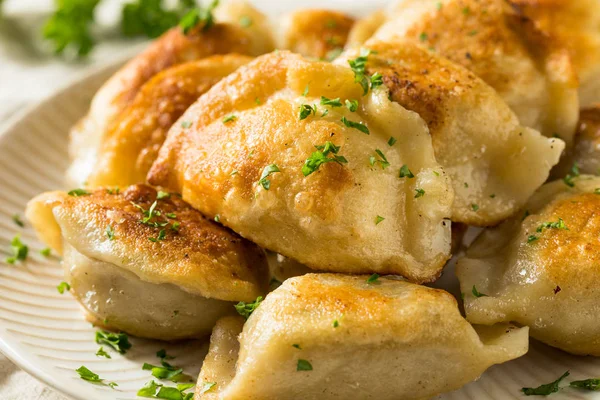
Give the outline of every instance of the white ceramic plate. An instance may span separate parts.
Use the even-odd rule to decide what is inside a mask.
[[[192,341],[174,345],[132,338],[133,348],[124,356],[111,351],[112,359],[98,358],[95,354],[99,346],[94,341],[95,329],[83,319],[76,301],[67,293],[60,296],[55,287],[62,280],[62,271],[57,258],[45,258],[38,253],[45,246],[39,242],[30,226],[21,229],[11,220],[14,213],[22,216],[26,202],[33,196],[43,191],[62,188],[64,172],[68,164],[67,144],[69,128],[85,113],[93,94],[101,84],[115,69],[116,64],[91,73],[15,119],[0,136],[0,254],[8,254],[12,237],[20,232],[23,240],[30,248],[30,255],[26,263],[13,265],[5,264],[3,255],[0,260],[0,350],[20,367],[57,390],[75,399],[88,400],[136,399],[136,391],[153,378],[148,371],[141,370],[144,362],[157,363],[156,351],[165,348],[169,354],[176,356],[172,363],[184,368],[185,372],[193,376],[197,375],[207,348],[207,342]],[[518,360],[490,368],[480,379],[455,392],[441,396],[440,399],[475,399],[479,400],[524,398],[519,388],[550,382],[567,370],[571,371],[571,378],[580,379],[600,376],[600,359],[589,357],[574,357],[532,341],[530,353]],[[116,390],[92,384],[80,379],[75,370],[83,364],[106,380],[118,383]],[[551,396],[554,400],[599,398],[593,393],[585,393],[566,388]],[[438,285],[455,291],[456,283],[453,271],[447,270]]]

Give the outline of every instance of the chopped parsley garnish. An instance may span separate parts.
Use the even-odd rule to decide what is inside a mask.
[[[58,292],[63,295],[65,291],[69,291],[71,289],[70,285],[66,282],[63,281],[56,287]]]
[[[191,127],[192,126],[192,122],[190,121],[182,121],[181,124],[182,127],[186,129]]]
[[[233,114],[225,117],[224,117],[222,121],[224,124],[230,122],[234,121],[238,118]]]
[[[250,27],[252,24],[253,23],[252,18],[246,15],[243,15],[239,20],[240,25],[245,28]]]
[[[313,370],[313,368],[310,362],[306,360],[302,359],[298,359],[297,364],[297,371],[309,371]]]
[[[350,67],[354,73],[354,77],[355,83],[359,83],[363,89],[363,95],[366,95],[368,93],[369,87],[373,85],[373,81],[368,77],[365,72],[365,68],[368,57],[372,52],[366,49],[361,49],[360,56],[352,60],[348,60]],[[381,84],[380,79],[380,75],[374,79],[377,86]]]
[[[114,389],[115,386],[119,386],[116,383],[112,382],[108,383],[104,383],[104,379],[101,379],[98,375],[94,373],[84,366],[79,367],[76,371],[79,375],[81,379],[91,382],[101,384],[108,386],[109,386]]]
[[[165,229],[161,229],[159,232],[157,237],[156,238],[152,237],[149,237],[148,239],[153,242],[157,242],[165,239],[166,237],[166,231]],[[175,229],[173,229],[177,231],[178,229],[179,228]],[[175,225],[174,223],[173,225]]]
[[[374,273],[366,280],[367,284],[375,283],[379,279],[380,275],[376,273]]]
[[[493,199],[494,198],[497,196],[494,194],[490,194],[489,197]]]
[[[157,357],[161,359],[174,359],[177,357],[171,356],[170,356],[167,354],[165,349],[160,349],[156,354]]]
[[[23,243],[20,238],[19,233],[11,240],[11,249],[13,256],[6,258],[6,262],[10,264],[14,264],[18,261],[25,261],[28,255],[29,250],[28,246]]]
[[[242,301],[238,303],[234,306],[237,312],[246,319],[248,319],[252,313],[256,310],[262,301],[264,297],[260,296],[253,302],[247,303]]]
[[[45,257],[46,257],[50,256],[51,252],[51,249],[48,247],[45,248],[40,250],[40,254]]]
[[[580,171],[577,163],[574,163],[569,174],[566,175],[563,179],[563,181],[566,185],[570,187],[574,187],[575,185],[574,180],[575,178],[580,176]]]
[[[464,7],[462,11],[464,15],[468,15],[470,13],[470,9],[467,5],[467,7]]]
[[[467,182],[464,182],[464,186],[465,188],[469,188],[469,186]]]
[[[306,84],[304,91],[303,90],[302,96],[305,97],[307,96],[309,92],[309,88],[310,82]]]
[[[151,371],[151,374],[158,379],[162,379],[169,380],[173,382],[180,382],[185,381],[190,379],[191,377],[183,373],[183,369],[172,365],[163,360],[161,362],[161,366],[151,365],[153,364],[144,363],[142,369]]]
[[[302,104],[300,107],[299,116],[299,120],[303,120],[307,118],[311,113],[315,116],[317,108],[315,104],[313,106],[306,104]]]
[[[419,37],[421,41],[425,41],[429,38],[428,37],[427,33],[423,32],[422,32]]]
[[[183,392],[195,386],[193,383],[178,384],[177,387],[168,387],[154,381],[150,381],[142,388],[137,392],[137,396],[149,398],[153,398],[169,400],[192,400],[194,395],[193,393],[185,393]]]
[[[595,194],[600,194],[600,188],[595,188],[594,193]]]
[[[74,189],[69,191],[67,194],[70,196],[77,197],[82,196],[89,195],[92,193],[84,189],[78,188],[79,189]]]
[[[592,378],[588,379],[575,381],[570,382],[569,386],[574,388],[592,391],[600,391],[600,379],[596,378]]]
[[[536,232],[541,234],[544,230],[549,229],[554,229],[569,230],[568,228],[562,219],[563,218],[558,218],[558,221],[554,222],[545,222],[541,224],[536,228]],[[535,235],[530,235],[528,238],[527,242],[530,243],[534,241],[539,239],[539,236]]]
[[[292,347],[294,347],[298,349],[301,349],[301,346],[298,344],[292,344]]]
[[[473,285],[472,290],[472,294],[477,298],[484,297],[488,297],[488,295],[481,293],[477,290],[475,285]]]
[[[128,335],[124,333],[118,333],[107,332],[99,329],[96,333],[95,339],[96,343],[101,344],[105,344],[109,346],[121,354],[124,354],[132,347],[128,339]]]
[[[109,359],[113,358],[106,352],[102,346],[97,350],[98,351],[94,354],[99,357],[104,357],[108,359]]]
[[[281,172],[279,168],[276,164],[270,164],[264,168],[258,183],[260,185],[266,190],[270,190],[270,180],[266,178],[275,173]]]
[[[385,218],[378,215],[377,215],[375,219],[375,225],[377,225],[383,221],[385,220]]]
[[[205,8],[203,7],[197,7],[191,10],[186,14],[184,15],[178,25],[182,28],[184,34],[188,34],[192,30],[200,26],[201,31],[205,31],[214,25],[214,18],[212,12],[218,4],[218,0],[213,0],[209,6]]]
[[[64,1],[56,2],[57,7],[54,13],[46,22],[43,28],[43,37],[53,42],[55,54],[60,55],[68,48],[73,48],[79,57],[87,55],[92,49],[94,45],[94,40],[91,34],[90,29],[94,19],[94,11],[100,0],[76,1]]]
[[[157,197],[156,198],[157,200],[161,200],[166,198],[170,198],[170,193],[163,191],[159,190],[157,193]]]
[[[342,116],[341,121],[346,126],[352,128],[354,128],[368,135],[370,134],[370,132],[367,126],[361,123],[355,122],[348,120],[344,117],[343,118]]]
[[[322,96],[321,95],[320,103],[321,105],[335,107],[340,107],[343,105],[342,104],[339,97],[334,99],[330,99],[326,97]]]
[[[201,392],[201,393],[205,393],[209,391],[215,386],[218,384],[215,382],[204,382],[203,385]]]
[[[476,212],[477,211],[479,210],[479,206],[476,204],[471,204],[471,209]]]
[[[388,147],[389,145],[390,147],[394,145],[397,141],[398,140],[393,137],[390,137],[390,138],[387,143],[388,143]]]
[[[414,197],[415,198],[423,197],[425,194],[425,190],[421,189],[422,188],[418,188],[416,189],[415,190],[416,193]]]
[[[377,163],[381,166],[382,170],[390,166],[390,164],[384,154],[378,149],[375,150],[375,151],[377,155],[381,159],[377,159],[374,155],[369,158],[369,162],[371,166],[373,166]]]
[[[524,394],[528,396],[533,395],[541,395],[546,396],[559,391],[560,387],[559,386],[560,382],[565,378],[571,374],[567,370],[563,375],[556,380],[550,383],[541,385],[535,388],[522,388],[521,390]]]
[[[408,165],[404,164],[400,169],[399,176],[401,178],[407,177],[408,178],[414,178],[414,175],[409,168]]]
[[[12,217],[13,222],[20,227],[24,227],[24,223],[23,222],[18,214],[14,214]]]
[[[305,162],[302,168],[302,172],[304,176],[308,176],[317,170],[322,165],[329,162],[335,162],[341,165],[347,163],[345,157],[338,155],[340,147],[328,141],[323,145],[318,145],[314,147],[318,150],[313,152],[309,158]]]
[[[113,229],[111,225],[108,225],[106,229],[106,234],[109,240],[114,240],[115,236],[114,230]]]
[[[383,85],[383,77],[379,72],[375,72],[370,78],[371,89],[373,89],[382,85]]]
[[[335,321],[334,319],[332,326],[333,324],[334,329],[335,328],[339,327],[339,323],[337,319]]]
[[[356,100],[350,100],[346,99],[345,102],[345,104],[349,111],[354,112],[358,109],[358,101]]]

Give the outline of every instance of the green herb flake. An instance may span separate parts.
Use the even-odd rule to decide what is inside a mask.
[[[589,378],[591,379],[579,380],[570,382],[569,386],[574,388],[591,391],[600,391],[600,379],[596,378]]]
[[[360,56],[352,60],[348,60],[350,67],[354,73],[354,79],[355,83],[359,83],[363,90],[363,95],[367,95],[371,81],[366,75],[365,70],[366,63],[371,52],[370,50],[366,49],[361,49]]]
[[[58,55],[62,54],[68,49],[73,49],[76,53],[78,57],[84,57],[91,51],[94,46],[94,40],[90,31],[92,23],[94,22],[94,11],[100,0],[76,1],[64,1],[56,2],[57,6],[53,14],[46,22],[42,31],[44,38],[52,42],[54,47],[54,53]]]
[[[535,235],[529,235],[527,239],[527,243],[531,243],[539,239],[540,238]]]
[[[370,78],[371,89],[374,89],[378,87],[383,85],[383,77],[379,72],[375,72]]]
[[[494,194],[490,194],[489,197],[493,199],[494,198],[497,196]]]
[[[192,122],[190,121],[182,121],[181,124],[182,127],[186,129],[191,127],[192,126]]]
[[[579,177],[580,176],[580,172],[579,167],[577,163],[574,163],[569,174],[568,174],[563,178],[563,182],[568,186],[570,187],[574,187],[575,185],[575,181],[574,183],[575,178]]]
[[[218,4],[218,0],[213,0],[208,7],[198,7],[194,8],[184,15],[179,23],[179,25],[185,35],[198,28],[202,31],[206,31],[214,25],[214,17],[212,12]]]
[[[358,109],[358,101],[356,100],[350,100],[346,99],[345,102],[345,104],[349,111],[354,112]]]
[[[260,185],[266,190],[270,190],[270,183],[271,183],[268,177],[275,173],[281,172],[279,168],[276,164],[270,164],[264,168],[258,183]]]
[[[309,158],[305,162],[302,168],[302,172],[304,176],[308,176],[318,170],[321,165],[330,162],[335,162],[339,164],[346,164],[347,162],[346,158],[338,154],[340,147],[328,141],[323,145],[318,145],[314,147],[318,150],[313,152]]]
[[[252,18],[250,16],[244,15],[239,20],[240,26],[246,28],[251,26],[253,22]]]
[[[234,306],[237,312],[246,319],[248,319],[253,312],[255,311],[263,300],[263,296],[259,296],[254,302],[248,303],[242,301],[238,303]]]
[[[111,225],[108,225],[106,229],[106,234],[107,236],[110,241],[114,240],[115,236],[114,230],[113,229]]]
[[[204,382],[202,388],[201,393],[205,393],[209,391],[218,384],[215,382]]]
[[[488,295],[481,293],[477,290],[475,285],[473,285],[472,290],[472,294],[477,298],[484,297],[488,297]]]
[[[71,288],[71,287],[68,283],[63,281],[56,287],[58,292],[63,295],[65,291],[69,291]]]
[[[479,206],[476,204],[471,204],[471,209],[475,212],[479,210]]]
[[[98,357],[104,357],[108,359],[109,359],[113,358],[106,352],[102,346],[97,350],[98,351],[94,354]]]
[[[309,91],[309,87],[310,83],[307,83],[304,90],[302,94],[303,97],[306,97],[308,95]]]
[[[124,333],[114,333],[101,330],[96,331],[95,340],[97,344],[104,344],[109,346],[121,354],[124,354],[132,347],[128,339],[128,335]]]
[[[595,188],[594,193],[595,194],[599,194],[600,196],[600,188]]]
[[[237,118],[234,114],[227,116],[223,118],[222,122],[225,124],[236,120]]]
[[[419,37],[420,40],[424,42],[425,41],[427,41],[428,37],[427,33],[423,32],[422,32]]]
[[[28,246],[23,243],[20,238],[20,234],[16,234],[18,235],[14,236],[11,242],[11,250],[13,255],[7,258],[6,257],[6,262],[10,264],[14,264],[18,261],[25,261],[27,258],[29,250]]]
[[[168,380],[174,382],[180,382],[192,379],[189,375],[183,373],[183,369],[172,365],[163,360],[161,362],[161,366],[158,366],[147,363],[143,363],[142,369],[151,371],[152,376],[161,379]]]
[[[148,382],[144,387],[138,390],[137,395],[137,396],[142,397],[151,398],[155,398],[155,395],[158,388],[163,386],[163,385],[152,380],[152,381]]]
[[[313,368],[310,362],[306,360],[302,359],[298,359],[297,364],[297,371],[311,371],[314,369]]]
[[[390,138],[387,143],[388,143],[388,147],[389,145],[390,147],[394,145],[397,141],[398,140],[393,137],[390,137]]]
[[[384,154],[378,149],[376,149],[375,152],[379,158],[378,160],[375,156],[370,157],[370,165],[373,166],[377,163],[378,164],[379,164],[382,169],[384,169],[390,166],[390,164]]]
[[[215,214],[214,220],[215,222],[220,223],[220,217],[218,213],[216,216]]]
[[[70,196],[76,197],[89,195],[92,193],[88,191],[87,190],[78,188],[79,189],[74,189],[70,190],[67,194]]]
[[[158,200],[167,199],[171,197],[170,193],[163,191],[159,190],[157,193],[157,195],[156,199]]]
[[[377,282],[380,276],[379,274],[375,273],[370,276],[369,277],[366,281],[367,284],[371,284]]]
[[[24,227],[24,224],[19,215],[20,214],[14,214],[12,217],[13,222],[18,226],[20,227]]]
[[[299,120],[303,120],[305,119],[312,114],[316,115],[317,108],[316,105],[311,106],[311,105],[306,104],[302,104],[300,107],[299,116]]]
[[[293,347],[297,349],[300,349],[301,351],[301,346],[298,344],[292,344],[292,348]]]
[[[375,225],[377,225],[383,221],[385,220],[385,218],[378,215],[377,215],[375,219]]]
[[[339,97],[334,99],[330,99],[324,96],[321,96],[320,103],[321,105],[335,107],[340,107],[343,105],[342,104]]]
[[[51,253],[51,249],[48,247],[41,249],[39,252],[42,256],[47,257],[49,257]]]
[[[409,168],[408,165],[404,164],[400,169],[399,176],[401,178],[407,177],[408,178],[414,178],[414,175]]]
[[[558,218],[558,221],[554,222],[545,222],[541,224],[536,228],[536,232],[540,234],[547,229],[554,229],[569,230],[562,218]],[[529,235],[526,243],[531,243],[539,239],[539,235]],[[527,210],[523,220],[530,214]]]
[[[79,367],[76,371],[79,375],[81,379],[91,382],[105,385],[110,387],[114,389],[114,387],[118,386],[116,383],[112,382],[108,383],[104,383],[104,379],[101,379],[98,374],[93,373],[93,372],[84,366]]]
[[[415,190],[416,193],[414,197],[415,198],[423,197],[425,194],[425,190],[421,189],[422,188],[418,188],[416,189]]]
[[[559,386],[560,382],[565,378],[571,374],[567,370],[563,375],[556,380],[550,383],[541,385],[535,388],[522,388],[521,390],[524,394],[528,396],[535,395],[541,395],[546,396],[559,391],[560,387]]]
[[[352,128],[354,128],[368,135],[370,134],[370,132],[367,126],[361,123],[355,122],[348,120],[344,117],[343,118],[342,116],[341,121],[346,126]]]

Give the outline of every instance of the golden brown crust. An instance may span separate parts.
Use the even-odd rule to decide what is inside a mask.
[[[166,137],[169,128],[197,98],[209,89],[222,78],[252,59],[246,56],[232,54],[230,55],[217,55],[175,66],[159,73],[143,85],[133,102],[121,114],[107,133],[106,138],[99,148],[97,162],[93,172],[88,179],[89,187],[104,186],[124,186],[145,181],[146,175]]]
[[[208,216],[220,215],[222,223],[263,247],[295,259],[314,269],[342,272],[377,272],[400,273],[415,281],[434,280],[447,257],[449,242],[449,225],[444,224],[452,198],[444,172],[434,160],[430,137],[421,118],[389,100],[384,87],[372,90],[365,96],[352,71],[345,65],[308,61],[297,55],[282,51],[259,57],[218,83],[187,110],[182,118],[191,121],[191,127],[173,126],[148,176],[149,182],[181,192],[188,202]],[[328,162],[308,176],[303,176],[302,167],[318,145],[323,145],[330,140],[347,160],[347,164]],[[356,99],[358,106],[353,113],[343,106],[327,107],[319,104],[321,95],[331,99]],[[384,169],[368,162],[377,149],[383,149],[392,167]],[[258,184],[264,168],[274,163],[280,171],[269,176],[270,190]],[[399,170],[404,163],[410,164],[416,179],[408,181],[398,179]],[[344,124],[341,117],[369,126],[369,135]],[[318,110],[303,119],[298,118],[301,104],[314,105]],[[377,214],[386,217],[386,224],[374,225]],[[417,188],[427,191],[427,197],[414,196]],[[399,142],[391,147],[386,143],[393,135]],[[338,255],[330,252],[330,246],[336,246]]]
[[[38,227],[55,221],[39,220],[48,216],[39,214],[39,208],[51,209],[60,230],[52,235],[59,235],[79,252],[90,258],[112,263],[134,273],[144,280],[155,283],[172,283],[188,291],[205,297],[231,301],[250,300],[263,293],[267,277],[266,259],[262,250],[229,230],[207,219],[174,194],[162,199],[157,199],[157,190],[145,185],[133,185],[118,193],[113,189],[96,189],[88,195],[70,196],[63,192],[51,192],[43,194],[31,200],[27,215],[39,232]],[[142,222],[155,201],[155,216],[146,223]]]
[[[338,54],[345,45],[350,31],[355,21],[354,18],[340,12],[330,10],[318,9],[306,9],[297,11],[289,15],[285,25],[283,37],[283,48],[287,49],[307,57],[312,57],[320,59],[329,59],[334,58],[334,51],[338,50]]]

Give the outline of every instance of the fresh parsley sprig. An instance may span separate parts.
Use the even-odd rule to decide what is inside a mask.
[[[339,164],[345,164],[348,162],[345,157],[338,155],[340,148],[328,140],[324,145],[318,145],[314,147],[318,150],[313,152],[309,158],[305,162],[302,168],[302,172],[304,176],[308,176],[317,170],[322,165],[329,162],[335,162]]]

